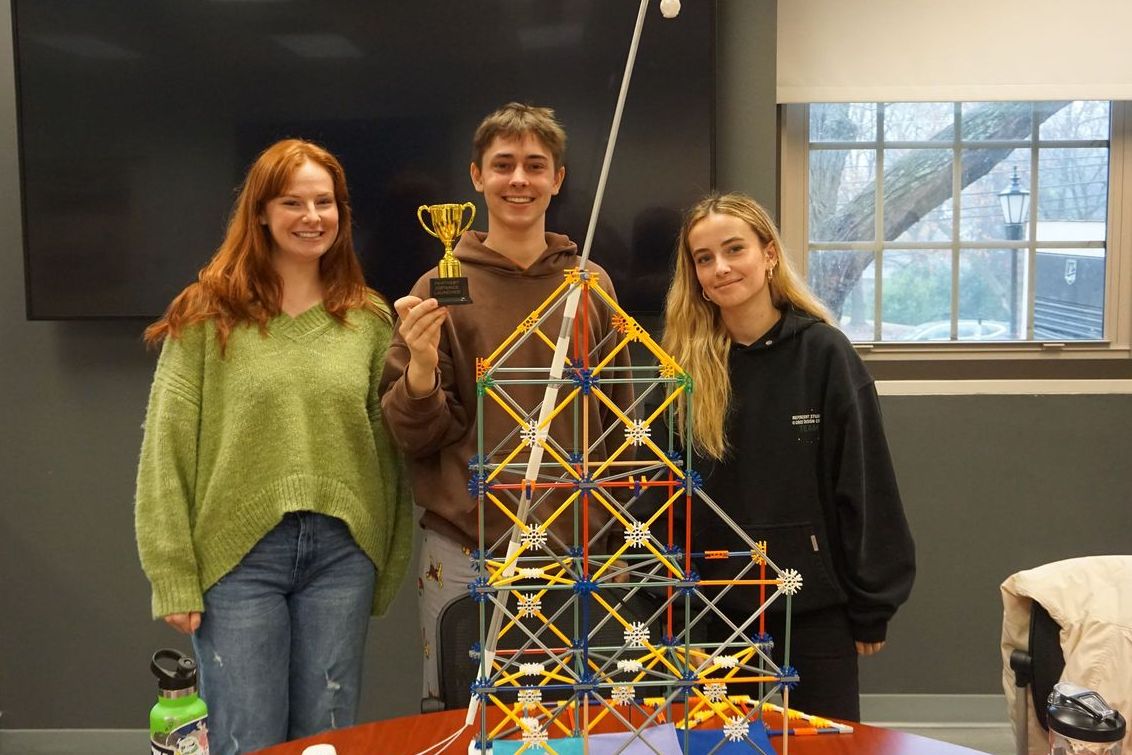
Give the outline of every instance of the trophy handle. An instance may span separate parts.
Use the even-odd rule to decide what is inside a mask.
[[[461,205],[461,210],[467,209],[470,210],[470,215],[468,218],[467,223],[462,226],[458,231],[456,235],[458,236],[463,234],[472,224],[475,218],[476,210],[474,203],[470,202],[466,202]]]
[[[418,220],[424,230],[435,238],[440,239],[437,233],[428,226],[422,214],[430,209],[429,205],[420,205],[417,212]]]

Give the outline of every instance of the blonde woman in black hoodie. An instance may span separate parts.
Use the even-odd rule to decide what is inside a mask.
[[[772,218],[756,201],[741,194],[709,195],[688,211],[679,239],[674,277],[667,298],[664,347],[693,378],[691,437],[683,439],[708,494],[756,540],[767,540],[769,557],[780,567],[799,570],[805,583],[793,602],[790,664],[798,670],[801,682],[791,693],[791,705],[807,713],[859,721],[857,658],[883,649],[889,620],[909,595],[914,577],[914,551],[886,441],[874,382],[845,336],[833,324],[827,311],[791,269]],[[693,518],[694,548],[742,550],[741,541],[708,515]],[[758,605],[754,588],[734,588],[723,597],[723,609],[738,624]],[[777,600],[769,615],[768,632],[779,641],[774,654],[782,660],[783,602]],[[697,564],[701,577],[723,576],[717,560]]]

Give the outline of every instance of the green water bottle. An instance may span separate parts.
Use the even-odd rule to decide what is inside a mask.
[[[195,661],[176,650],[162,648],[153,655],[150,668],[158,680],[158,700],[150,712],[151,755],[209,755],[206,703],[197,694],[197,666]],[[160,661],[173,661],[172,670]]]

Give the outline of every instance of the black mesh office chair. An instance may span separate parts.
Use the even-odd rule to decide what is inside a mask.
[[[1038,602],[1034,600],[1031,610],[1028,650],[1015,649],[1011,653],[1009,662],[1014,675],[1018,694],[1017,703],[1020,722],[1026,720],[1025,707],[1031,703],[1037,719],[1043,730],[1048,731],[1047,712],[1047,700],[1055,684],[1059,681],[1065,666],[1065,661],[1060,642],[1060,627]],[[1018,754],[1024,755],[1028,749],[1025,725],[1021,729],[1022,735],[1016,738]],[[1029,686],[1029,694],[1025,693]]]
[[[421,712],[429,712],[467,707],[471,697],[471,688],[478,674],[479,662],[472,650],[480,641],[480,623],[479,604],[469,595],[459,597],[449,602],[440,612],[434,649],[437,656],[439,689],[437,698],[422,699]],[[639,591],[619,607],[619,613],[628,621],[646,621],[656,612],[658,604],[654,598]],[[589,641],[592,646],[621,647],[624,643],[624,626],[610,618],[597,631]],[[572,595],[568,590],[550,590],[542,598],[542,614],[552,617]],[[497,650],[512,650],[522,646],[529,638],[525,633],[512,629],[497,644]],[[544,634],[539,637],[548,646],[561,645],[561,640],[556,636]],[[561,628],[573,625],[572,620],[561,618],[555,624]],[[489,603],[485,611],[485,621],[490,622],[491,608]],[[613,595],[604,595],[606,601],[617,600]],[[510,610],[516,610],[513,598],[509,603]]]

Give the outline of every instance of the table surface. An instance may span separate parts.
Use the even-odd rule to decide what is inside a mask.
[[[339,755],[414,755],[447,737],[463,725],[466,711],[457,710],[395,718],[328,732],[309,738],[275,746],[259,751],[256,755],[300,755],[305,747],[319,743],[333,744]],[[791,755],[938,755],[974,755],[979,751],[894,730],[854,724],[855,733],[790,736],[788,746]],[[444,751],[444,755],[465,755],[476,726],[463,731],[458,739]],[[774,737],[771,742],[780,755],[784,755],[782,739]]]

